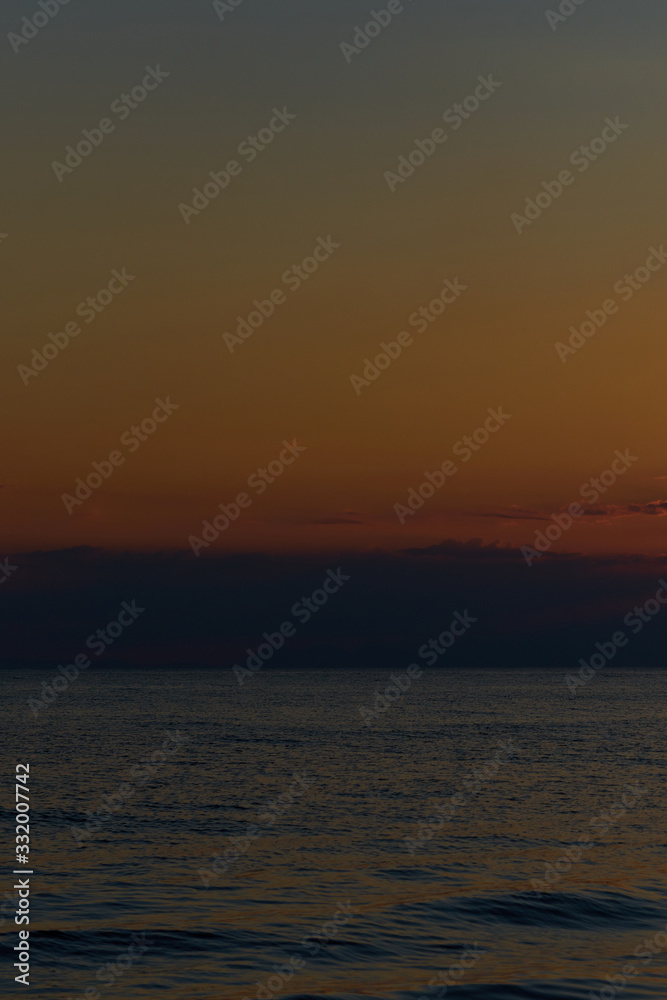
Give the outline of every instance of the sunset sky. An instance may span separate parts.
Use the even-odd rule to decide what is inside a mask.
[[[667,267],[664,180],[665,9],[658,5],[589,0],[552,31],[542,4],[529,0],[413,0],[348,62],[341,47],[382,3],[245,0],[221,19],[211,3],[107,1],[91,5],[72,1],[15,53],[7,39],[0,71],[5,94],[5,192],[0,222],[6,335],[3,393],[10,417],[4,445],[2,544],[7,553],[85,545],[121,549],[191,549],[188,540],[243,490],[253,501],[212,545],[213,552],[400,549],[452,540],[521,546],[615,461],[617,450],[636,459],[553,547],[560,552],[663,554],[667,479],[663,419]],[[394,508],[449,458],[459,470],[402,525]],[[510,217],[568,168],[573,182],[519,234]],[[179,208],[233,159],[241,166],[224,191],[186,223]],[[404,330],[413,341],[372,384],[356,392],[350,380]],[[619,309],[563,363],[555,348],[610,298]],[[118,450],[125,462],[69,514],[62,498]],[[114,124],[90,155],[58,180],[53,165],[106,117]],[[385,176],[439,127],[448,137],[392,192]],[[510,418],[466,463],[452,449],[500,407]],[[273,315],[231,353],[223,338],[278,288]],[[28,381],[19,369],[72,321],[82,332]],[[295,440],[306,450],[259,494],[247,482]],[[446,279],[467,289],[423,330],[408,318],[439,295]],[[154,412],[157,398],[178,406],[147,440],[132,447],[123,435]],[[500,84],[459,127],[442,116],[474,92],[480,77]],[[606,118],[625,126],[584,171],[569,156],[607,130]],[[294,116],[255,157],[237,147],[276,120],[276,111]],[[134,110],[111,105],[144,81],[150,67],[167,75]],[[113,282],[119,294],[88,324],[77,306]],[[1,13],[5,35],[19,30],[28,5],[7,0]],[[323,262],[304,280],[284,277],[319,247]],[[624,283],[655,251],[649,280],[630,295]]]
[[[436,1000],[458,981],[466,998],[558,998],[658,996],[667,950],[665,895],[654,833],[664,828],[667,613],[667,456],[664,413],[667,364],[667,0],[5,0],[0,5],[4,191],[0,211],[4,352],[0,389],[7,413],[0,478],[0,670],[7,719],[2,738],[18,792],[0,805],[17,858],[0,907],[0,931],[43,1000],[99,1000],[110,979],[124,1000],[138,1000],[157,985],[164,1000]],[[19,927],[32,887],[31,942]]]

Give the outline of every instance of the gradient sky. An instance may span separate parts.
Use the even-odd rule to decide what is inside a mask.
[[[556,546],[560,551],[664,553],[660,502],[667,494],[662,419],[666,266],[564,365],[553,347],[612,295],[613,284],[667,238],[664,202],[664,5],[589,0],[553,32],[536,0],[414,0],[362,53],[346,63],[340,48],[382,3],[246,0],[221,22],[210,2],[71,2],[15,55],[7,39],[0,69],[5,94],[5,199],[0,221],[6,328],[3,392],[10,416],[4,451],[3,545],[8,552],[86,544],[121,548],[186,548],[192,535],[293,437],[308,450],[221,536],[214,549],[235,550],[402,547],[473,538],[528,545],[547,517],[577,498],[581,484],[609,467],[616,450],[630,449],[638,461]],[[177,208],[283,105],[298,118],[200,216],[185,226]],[[394,340],[411,314],[457,276],[469,289],[358,398],[349,381],[383,340]],[[393,508],[499,405],[513,418],[415,517],[400,525]],[[242,347],[230,355],[221,336],[280,284],[282,274],[329,235],[342,246]],[[609,115],[630,127],[531,227],[518,235],[509,217],[567,166],[571,151],[599,135]],[[76,306],[124,266],[137,280],[26,387],[16,369],[76,315]],[[109,113],[110,104],[158,64],[171,75],[61,184],[50,165]],[[393,194],[382,175],[442,122],[442,114],[490,74],[503,85]],[[70,516],[60,497],[119,446],[120,436],[168,396],[181,408]],[[6,0],[1,17],[5,36],[38,6]]]

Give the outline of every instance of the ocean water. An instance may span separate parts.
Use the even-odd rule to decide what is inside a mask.
[[[378,699],[389,683],[389,671],[317,670],[263,670],[239,685],[230,670],[90,670],[34,714],[27,705],[53,677],[53,671],[29,670],[1,675],[6,721],[1,779],[3,858],[3,979],[8,996],[25,988],[13,983],[12,808],[15,763],[30,763],[31,828],[31,990],[39,998],[140,998],[158,993],[164,1000],[342,998],[499,1000],[610,997],[667,998],[667,926],[665,768],[665,672],[606,670],[571,697],[559,671],[477,670],[469,672],[429,669]]]

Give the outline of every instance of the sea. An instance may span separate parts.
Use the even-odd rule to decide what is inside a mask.
[[[354,1000],[361,997],[382,1000],[613,1000],[664,1000],[667,996],[667,810],[665,804],[665,671],[608,668],[571,692],[561,670],[500,666],[471,670],[423,668],[418,677],[382,669],[319,669],[315,662],[310,669],[268,669],[237,677],[231,669],[93,668],[63,683],[52,669],[5,670],[2,675],[4,729],[0,794],[2,994],[78,1000],[160,998],[164,1000]],[[17,765],[29,765],[29,866],[15,862],[15,778]],[[17,880],[29,881],[29,988],[14,979],[19,927],[15,922]]]

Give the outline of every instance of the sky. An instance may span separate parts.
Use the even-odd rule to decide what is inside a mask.
[[[583,509],[549,546],[549,554],[661,556],[667,489],[662,420],[667,223],[663,195],[665,65],[661,45],[667,14],[661,4],[587,0],[562,22],[547,18],[548,5],[532,0],[409,1],[370,37],[356,34],[384,4],[246,0],[228,11],[207,2],[71,0],[27,41],[15,42],[23,18],[39,7],[7,0],[0,15],[6,38],[0,72],[5,94],[6,192],[0,221],[5,317],[3,391],[10,418],[4,446],[2,544],[8,554],[88,547],[118,551],[184,550],[191,558],[231,553],[396,552],[451,543],[534,549],[538,537],[577,500]],[[407,499],[448,460],[454,471],[413,511]],[[81,161],[64,159],[85,129],[99,142]],[[237,164],[213,198],[194,194],[232,161]],[[268,314],[244,340],[235,333],[257,303]],[[490,420],[495,428],[468,458],[464,440]],[[364,379],[383,342],[399,355]],[[441,315],[417,315],[449,286]],[[145,78],[152,87],[140,104],[132,92]],[[241,145],[274,123],[257,146]],[[592,336],[569,339],[588,320]],[[74,489],[94,472],[100,485]],[[470,97],[466,119],[453,109]],[[102,292],[96,313],[84,301]],[[540,191],[542,208],[525,207]],[[51,360],[35,359],[46,343]]]

